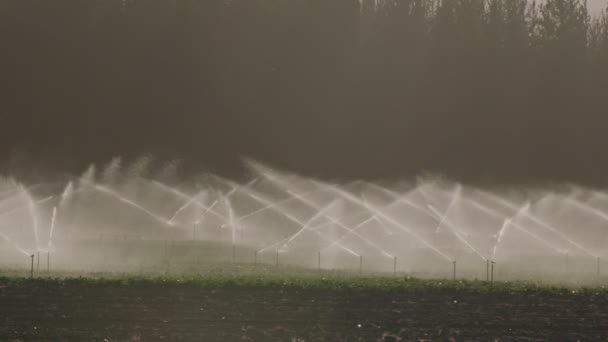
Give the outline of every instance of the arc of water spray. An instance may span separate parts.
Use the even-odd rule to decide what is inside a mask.
[[[443,215],[431,204],[427,204],[427,208],[435,215],[434,218],[439,222],[436,229],[436,233],[438,233],[443,223],[447,222],[447,218],[452,208],[455,204],[457,199],[460,195],[462,187],[459,183],[455,189],[451,199]],[[458,233],[461,232],[452,225],[447,226],[452,230],[455,235],[458,235],[455,230],[458,230]],[[428,201],[428,198],[424,192],[420,191],[424,198]]]
[[[499,246],[506,231],[510,225],[510,219],[506,218],[507,219],[504,219],[503,223],[497,235],[497,238],[494,246],[492,250],[492,253],[490,257],[491,260],[494,260]]]
[[[212,175],[219,180],[230,186],[234,189],[237,189],[242,191],[248,196],[266,206],[269,207],[269,210],[272,210],[286,217],[290,220],[296,223],[301,226],[305,224],[300,220],[294,217],[288,212],[284,210],[281,210],[275,206],[273,201],[267,199],[260,193],[251,189],[245,188],[243,187],[239,188],[237,184],[230,180],[214,175]]]
[[[570,198],[566,198],[565,201],[572,205],[580,210],[582,210],[592,214],[608,222],[608,214],[607,214],[600,210],[596,208],[581,202],[578,200]]]
[[[333,244],[344,250],[350,254],[356,257],[361,257],[361,254],[358,253],[347,247],[343,245],[338,242],[338,243]],[[324,240],[334,243],[329,239],[325,237],[320,233],[318,231],[314,231],[318,236]],[[324,248],[325,251],[328,248]]]
[[[4,196],[8,194],[15,193],[13,196],[8,196],[4,198],[0,199],[0,206],[2,206],[4,202],[12,200],[14,200],[17,195],[25,189],[29,192],[31,190],[45,186],[54,185],[56,182],[34,184],[34,185],[25,186],[22,184],[15,183],[12,180],[14,187],[11,188],[7,190],[0,192],[0,196]]]
[[[349,227],[343,223],[339,220],[328,215],[322,215],[331,221],[332,223],[345,230],[347,234],[351,234],[357,237],[357,238],[371,247],[379,251],[382,255],[391,258],[394,256],[392,254],[388,253],[383,249],[370,240],[361,235],[362,234],[357,233],[355,229]],[[315,203],[309,200],[304,198],[288,189],[287,192],[300,199],[304,203],[316,210],[322,209]]]
[[[66,185],[61,195],[61,197],[59,207],[61,208],[66,200],[74,193],[73,188],[73,182],[71,181],[69,181]]]
[[[354,213],[349,214],[344,216],[344,218],[359,218],[359,216],[365,215],[365,217],[361,218],[362,222],[367,220],[374,219],[383,229],[387,234],[391,235],[393,234],[393,230],[388,229],[384,223],[377,217],[373,213],[372,214],[368,208],[364,208],[364,209]],[[316,230],[332,224],[333,222],[329,221],[324,223],[317,226],[310,228]],[[396,205],[399,204],[399,200],[393,200],[393,202],[386,206],[385,209],[391,208]],[[366,199],[365,194],[362,194],[362,201],[369,203]],[[293,197],[292,197],[294,199],[298,199]]]
[[[370,216],[368,211],[361,211],[356,213],[347,215],[345,218],[358,218],[361,216],[365,216],[360,219],[362,220],[367,220],[372,218],[374,216]],[[313,230],[320,230],[325,227],[328,226],[334,225],[334,223],[328,220],[322,223],[311,227],[310,229]]]
[[[167,185],[157,181],[150,181],[150,183],[187,201],[187,202],[178,209],[178,211],[182,211],[188,206],[192,204],[196,205],[200,208],[212,214],[217,217],[222,221],[226,221],[227,219],[225,216],[211,209],[203,203],[197,200],[196,198],[201,193],[191,196],[185,193]],[[174,223],[170,220],[166,220],[166,224],[171,225]],[[176,215],[174,213],[172,220]]]
[[[529,235],[541,243],[559,253],[562,254],[565,252],[563,250],[555,246],[531,231],[516,223],[510,220],[509,224],[513,225],[517,229]],[[465,199],[479,209],[496,218],[503,219],[505,218],[499,212],[480,203],[470,198]],[[515,214],[514,218],[518,217],[523,212],[527,212],[530,205],[529,201]]]
[[[489,215],[501,220],[504,220],[504,217],[501,213],[494,209],[486,206],[473,199],[463,197],[463,200],[466,201],[478,209],[484,212]],[[561,249],[553,245],[536,234],[510,220],[509,223],[510,224],[517,229],[529,235],[535,239],[543,244],[559,253],[564,253]],[[515,215],[514,218],[521,214],[522,210],[526,209],[531,203],[527,203],[526,205],[522,206]]]
[[[332,185],[327,185],[337,194],[353,203],[366,208],[380,218],[389,223],[402,230],[410,235],[415,239],[434,252],[438,255],[450,262],[452,262],[452,258],[451,258],[436,247],[417,234],[411,229],[383,212],[383,211],[371,204],[367,203],[363,201],[351,194],[347,192]],[[323,186],[323,183],[314,182],[319,186]]]
[[[286,246],[292,241],[305,231],[310,229],[310,225],[315,221],[324,216],[326,211],[330,210],[334,205],[338,203],[338,200],[335,200],[323,208],[310,218],[298,231],[285,241],[284,246]]]
[[[265,203],[266,205],[272,207],[269,209],[279,213],[294,222],[301,222],[300,220],[294,217],[288,212],[280,209],[276,207],[272,206],[272,201],[270,201],[264,198],[258,194],[249,193],[248,196],[249,196],[257,201],[261,203]]]
[[[256,183],[259,180],[256,178],[254,178],[244,185],[241,185],[235,182],[223,177],[219,176],[215,174],[209,174],[209,176],[214,178],[220,182],[221,182],[227,185],[231,188],[231,190],[227,192],[225,196],[229,197],[235,194],[236,192],[241,191],[245,191],[250,190],[252,185]]]
[[[306,223],[290,214],[289,212],[283,210],[279,210],[276,206],[272,206],[268,209],[275,211],[289,220],[297,224],[301,227],[305,226]],[[246,191],[247,195],[259,202],[269,207],[273,202],[268,200],[264,198],[259,194],[254,193],[251,191]],[[278,241],[258,251],[258,252],[262,252],[277,245],[286,239],[282,239]],[[337,244],[338,247],[345,250],[350,253],[359,256],[359,255],[341,244]],[[317,234],[326,240],[328,240],[323,237],[317,231]]]
[[[28,202],[28,207],[29,211],[32,221],[32,225],[34,233],[36,248],[38,250],[40,246],[39,235],[39,231],[37,215],[33,198],[25,188],[25,187],[21,186],[22,192],[26,198]]]
[[[105,186],[97,184],[92,184],[93,188],[98,191],[105,194],[117,199],[118,200],[140,211],[158,222],[163,226],[167,226],[167,220],[164,218],[156,214],[145,208],[139,204],[125,197],[120,193]]]
[[[197,194],[193,196],[176,210],[169,220],[166,222],[170,225],[173,225],[174,223],[175,218],[184,210],[191,205],[196,201],[197,201],[197,198],[201,196],[205,196],[207,192],[206,190],[202,190]],[[208,211],[207,209],[203,209],[203,210]],[[211,209],[211,207],[208,208]]]
[[[375,219],[378,220],[373,216],[361,222],[355,226],[353,227],[353,231],[356,231]],[[343,235],[338,239],[333,242],[329,245],[322,249],[322,251],[324,251],[334,246],[335,244],[340,242],[350,235],[350,233],[348,233]]]
[[[236,192],[240,190],[249,188],[259,180],[255,178],[254,178],[250,181],[244,185],[237,184],[237,183],[226,178],[217,175],[209,172],[208,176],[214,178],[220,182],[223,183],[231,188],[225,195],[225,196],[229,197],[236,193]]]
[[[502,239],[502,237],[506,232],[507,227],[511,225],[515,228],[527,234],[542,244],[560,254],[565,254],[566,252],[550,243],[542,238],[536,234],[524,228],[520,225],[514,222],[513,223],[513,219],[517,217],[522,211],[527,210],[530,204],[528,203],[522,207],[513,217],[512,219],[506,220],[498,234],[498,238]],[[494,249],[493,255],[495,255],[497,247],[500,244],[497,237],[497,242]]]
[[[14,242],[7,236],[3,233],[0,232],[0,237],[6,241],[18,251],[26,256],[30,257],[32,253],[27,252],[27,251]]]
[[[438,226],[439,227],[445,224],[459,241],[467,248],[469,249],[483,260],[487,260],[477,249],[473,247],[471,243],[465,238],[461,235],[464,235],[460,230],[455,227],[452,223],[448,221],[447,217],[450,209],[453,203],[450,203],[446,212],[442,215],[431,205],[429,205],[429,209],[436,215],[440,218],[440,222]]]
[[[288,212],[279,210],[275,207],[274,207],[269,210],[273,210],[286,217],[286,218],[302,227],[306,225],[306,222],[304,222],[294,217],[290,214]],[[250,196],[255,199],[259,201],[261,202],[259,203],[264,203],[268,204],[270,202],[269,201],[261,197],[254,195],[252,197],[251,193]],[[359,254],[353,252],[353,251],[346,247],[341,244],[336,245],[342,249],[343,249],[352,254],[354,253],[354,255],[359,256]],[[281,240],[270,246],[268,247],[274,246],[279,243],[285,240],[286,239],[281,239]],[[315,230],[314,231],[320,236],[326,240],[329,240],[326,238],[322,237],[322,235]],[[266,249],[268,248],[264,248],[264,250]]]
[[[260,172],[258,173],[265,178],[278,185],[283,189],[287,189],[287,192],[293,196],[298,198],[301,202],[305,203],[309,206],[316,210],[321,210],[321,207],[307,199],[301,195],[295,194],[289,191],[289,187],[284,185],[284,183],[267,174],[268,173]],[[368,239],[367,239],[356,232],[352,233],[363,241],[374,248],[378,250],[384,255],[392,257],[392,255],[388,254],[381,248]],[[324,215],[332,222],[342,228],[350,232],[353,230],[330,216]],[[257,200],[268,205],[268,204],[273,203],[260,197],[251,191],[247,191],[248,195]],[[288,216],[288,213],[284,211],[280,212],[291,220],[295,222],[301,221],[293,217]],[[249,163],[251,167],[256,167],[256,164]],[[340,244],[338,246],[342,248],[346,248]],[[300,223],[301,227],[305,224]]]
[[[575,241],[566,234],[544,221],[539,218],[530,212],[530,204],[524,205],[524,210],[520,210],[514,203],[510,202],[505,199],[491,193],[485,191],[479,190],[475,190],[480,194],[485,197],[490,199],[512,210],[516,211],[516,216],[524,215],[542,228],[546,229],[555,234],[565,241],[569,243],[589,256],[594,258],[598,257],[591,253],[583,246]]]
[[[5,212],[0,213],[0,217],[2,217],[7,216],[15,212],[23,209],[29,206],[29,202],[28,204],[17,207]],[[44,199],[34,201],[34,204],[39,205],[51,200],[54,196],[49,196],[45,198],[42,198]]]
[[[265,178],[276,184],[281,188],[286,189],[290,188],[285,182],[280,179],[275,175],[270,175],[262,166],[257,163],[250,161],[248,164],[259,174]],[[379,250],[383,255],[392,257],[392,256],[374,244],[370,240],[363,237],[359,234],[355,232],[354,235],[358,237],[363,241],[368,243],[373,247]],[[353,230],[344,225],[340,222],[330,217],[326,216],[331,220],[335,221],[338,226],[347,230],[348,232]],[[310,201],[307,200],[303,197],[299,196],[300,200],[308,201],[310,206],[318,210],[320,210],[316,204],[310,205]],[[368,207],[360,200],[356,199],[358,204],[369,211],[369,207]],[[450,260],[447,256],[440,251],[433,247],[432,248],[447,259]],[[338,188],[330,185],[330,189],[334,191]],[[319,185],[316,181],[315,184],[320,188],[328,188],[326,187],[319,187]]]
[[[607,201],[608,199],[608,194],[603,191],[599,191],[595,190],[596,191],[592,191],[592,195],[598,198],[602,201]]]
[[[517,212],[520,208],[519,206],[514,203],[509,201],[502,197],[486,191],[480,189],[476,189],[475,192],[503,206],[515,212]]]
[[[299,199],[292,197],[288,197],[290,198],[283,199],[270,204],[244,215],[240,217],[240,220],[248,219],[248,218],[256,215],[262,212],[273,209],[274,208],[278,208],[282,205],[292,201],[298,200]],[[313,190],[303,195],[306,196],[320,192],[317,190]]]
[[[591,253],[585,248],[581,245],[575,241],[574,241],[565,234],[555,228],[547,223],[539,219],[533,215],[529,211],[529,204],[521,213],[540,226],[552,232],[573,246],[580,250],[584,253],[591,257],[596,258],[597,256]]]
[[[276,184],[281,188],[286,189],[287,192],[312,208],[316,210],[320,210],[321,208],[319,205],[307,199],[301,195],[295,193],[288,189],[291,188],[285,182],[275,175],[271,175],[267,172],[259,171],[264,168],[256,164],[251,164],[249,165],[255,168],[257,172],[267,179]],[[392,258],[393,256],[385,251],[370,240],[366,238],[359,234],[351,228],[345,225],[338,220],[330,216],[326,215],[324,216],[327,218],[339,227],[343,229],[357,237],[362,241],[378,251],[383,255],[387,257]]]
[[[385,234],[389,235],[393,235],[393,231],[387,228],[383,221],[374,215],[371,219],[376,221],[379,226],[383,229]]]
[[[51,220],[50,228],[49,239],[48,243],[47,248],[49,251],[53,248],[53,237],[55,228],[57,211],[57,207],[53,207],[52,215]]]
[[[217,199],[209,206],[209,210],[203,209],[203,213],[200,214],[195,221],[194,224],[199,224],[206,214],[216,206],[219,202],[219,200]]]
[[[400,194],[371,182],[370,181],[369,185],[387,194],[392,197],[392,199],[398,202],[405,204],[418,211],[432,218],[434,218],[430,213],[421,206],[406,198],[408,195],[417,190],[417,189],[410,191],[404,195]]]
[[[567,251],[559,248],[551,244],[537,235],[525,229],[519,225],[509,220],[509,224],[514,226],[517,229],[529,235],[547,247],[553,250],[557,253],[559,254],[563,254],[567,253]]]
[[[43,199],[39,200],[33,200],[27,193],[28,204],[14,208],[6,212],[0,213],[0,217],[7,216],[26,207],[28,208],[33,221],[33,229],[35,240],[36,245],[36,249],[39,249],[38,225],[37,220],[35,216],[35,211],[33,210],[35,206],[51,200],[55,196],[49,196]]]
[[[513,222],[510,223],[517,229],[529,235],[546,246],[560,254],[564,254],[566,251],[557,247],[545,240],[541,238],[541,237],[534,233]]]
[[[234,211],[229,199],[227,197],[223,196],[222,197],[222,201],[226,208],[228,212],[228,224],[230,225],[232,234],[232,243],[234,244],[236,241],[236,223],[235,218]]]

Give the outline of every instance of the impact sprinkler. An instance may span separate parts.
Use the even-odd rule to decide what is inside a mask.
[[[491,261],[491,275],[490,279],[491,285],[493,285],[494,277],[494,268],[495,262],[493,261]]]
[[[456,261],[454,261],[456,260],[452,261],[453,265],[453,279],[455,282],[456,278]]]

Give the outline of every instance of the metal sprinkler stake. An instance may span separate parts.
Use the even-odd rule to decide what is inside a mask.
[[[493,261],[491,261],[491,276],[490,280],[492,285],[493,285],[494,277],[494,268],[495,262]]]
[[[451,262],[453,263],[453,279],[455,282],[456,278],[456,261]]]
[[[319,250],[318,255],[318,270],[321,270],[321,253]]]
[[[486,259],[486,282],[489,282],[490,274],[489,276],[490,268],[490,260],[488,259]]]
[[[362,273],[363,265],[363,257],[361,254],[359,260],[360,261],[359,266],[359,273]]]
[[[47,251],[47,273],[50,274],[50,251]]]
[[[35,254],[31,254],[30,256],[31,260],[31,265],[30,278],[33,279],[34,275],[34,260]]]

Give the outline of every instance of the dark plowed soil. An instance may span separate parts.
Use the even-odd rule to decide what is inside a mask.
[[[356,341],[445,340],[531,340],[608,341],[608,298],[604,295],[578,294],[474,293],[464,290],[417,292],[391,292],[371,290],[305,290],[290,288],[250,288],[246,287],[208,288],[194,285],[151,283],[129,285],[68,282],[26,282],[0,283],[0,341],[62,341],[126,341],[147,341],[161,339],[170,341]]]

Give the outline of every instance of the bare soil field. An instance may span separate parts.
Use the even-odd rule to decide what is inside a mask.
[[[306,289],[290,286],[209,286],[176,282],[143,281],[134,283],[51,280],[37,281],[0,279],[0,341],[150,341],[155,340],[178,341],[331,341],[496,340],[502,341],[527,340],[608,341],[608,296],[605,291],[596,293],[587,290],[583,293],[561,292],[489,291],[485,292],[463,289],[428,290],[332,289]]]

